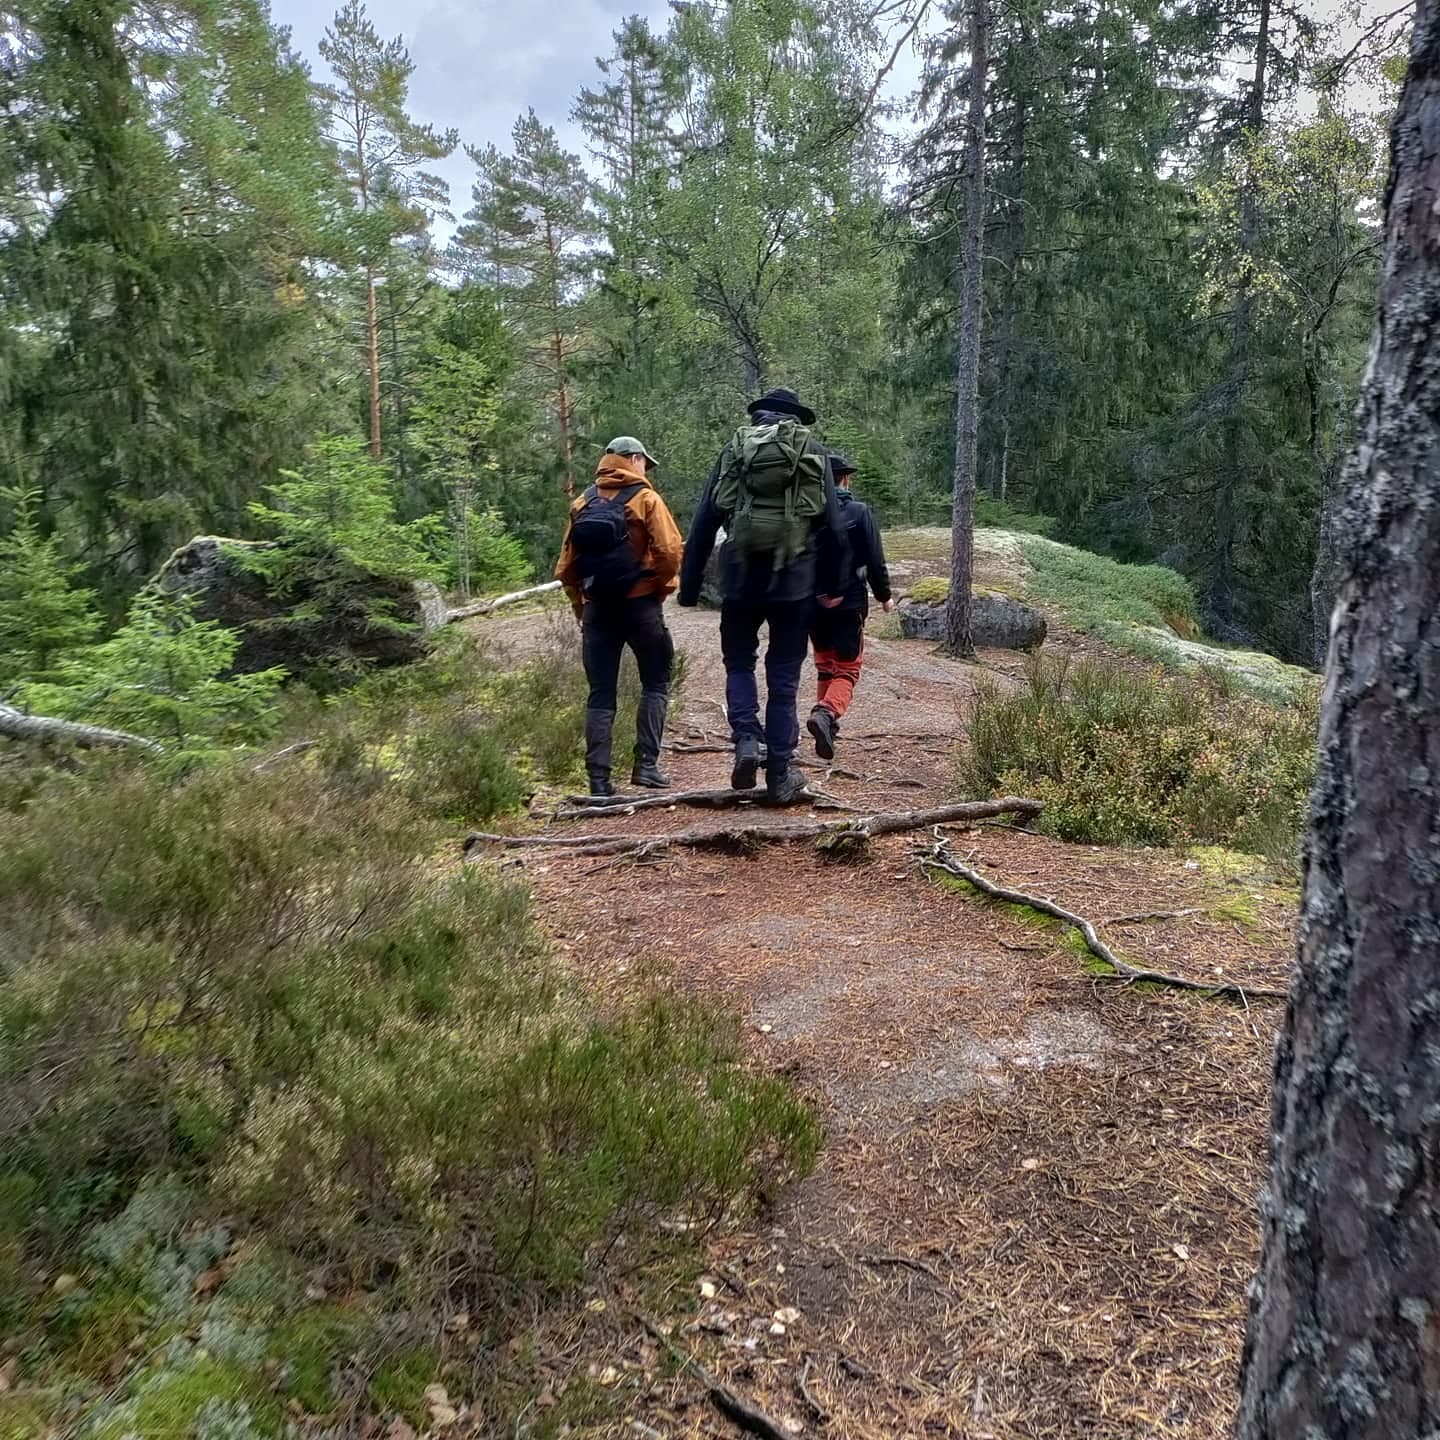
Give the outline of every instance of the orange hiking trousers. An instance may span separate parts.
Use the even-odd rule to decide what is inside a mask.
[[[816,704],[829,710],[837,720],[844,716],[852,704],[854,688],[860,678],[863,662],[863,647],[865,614],[862,610],[841,608],[830,610],[818,607],[810,628],[818,679]]]

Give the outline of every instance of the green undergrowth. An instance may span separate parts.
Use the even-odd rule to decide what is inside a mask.
[[[315,748],[258,770],[252,758],[168,775],[120,758],[32,782],[6,815],[6,863],[0,872],[0,1355],[20,1362],[0,1409],[3,1440],[72,1428],[107,1440],[272,1435],[297,1416],[360,1429],[364,1415],[398,1414],[426,1427],[425,1388],[441,1376],[455,1398],[486,1406],[485,1385],[521,1317],[567,1297],[607,1256],[670,1252],[675,1226],[709,1225],[810,1167],[820,1141],[815,1119],[782,1082],[747,1069],[735,1016],[658,990],[594,1002],[547,951],[524,888],[489,866],[458,864],[451,814],[482,812],[453,753],[429,757],[399,717],[429,722],[461,694],[527,783],[561,761],[563,727],[543,713],[527,733],[513,715],[556,708],[568,682],[555,670],[487,672],[482,658],[450,656],[441,667],[304,715],[327,722]],[[441,1322],[459,1313],[473,1317],[460,1337]],[[497,1434],[516,1417],[486,1409]]]
[[[583,721],[587,690],[575,626],[557,615],[536,653],[520,661],[489,647],[482,635],[451,633],[426,662],[379,672],[337,700],[321,703],[296,697],[286,730],[320,738],[317,762],[362,784],[400,788],[426,816],[460,825],[481,823],[520,810],[537,789],[577,785],[583,778]],[[633,662],[628,656],[622,671],[615,732],[616,765],[628,765],[634,742],[634,719],[640,686]],[[671,703],[678,704],[683,693],[685,654],[677,653]]]
[[[1041,827],[1062,839],[1077,842],[1185,847],[1207,845],[1259,853],[1282,875],[1293,874],[1314,769],[1318,711],[1313,702],[1277,708],[1203,677],[1144,673],[1098,662],[1072,663],[1036,658],[1027,669],[1025,685],[1013,693],[993,681],[983,683],[971,712],[959,779],[967,792],[1023,794],[1044,802]]]
[[[1036,537],[1024,537],[1020,546],[1031,568],[1028,589],[1033,599],[1055,605],[1074,628],[1098,634],[1101,638],[1125,643],[1133,626],[1163,627],[1183,637],[1196,637],[1200,632],[1196,602],[1190,582],[1176,572],[1161,566],[1124,564],[1096,554]]]

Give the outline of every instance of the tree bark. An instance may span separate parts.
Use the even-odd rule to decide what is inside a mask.
[[[958,341],[951,582],[946,609],[946,653],[963,658],[975,654],[970,629],[970,606],[973,578],[973,518],[977,455],[985,203],[985,113],[988,60],[988,0],[971,0],[970,23],[971,64],[966,143],[967,203],[963,251],[963,284]]]
[[[1251,261],[1259,246],[1259,209],[1253,181],[1248,173],[1243,175],[1238,195],[1240,263],[1232,317],[1229,414],[1225,426],[1221,476],[1215,492],[1214,530],[1215,536],[1211,575],[1206,594],[1206,612],[1212,626],[1220,640],[1237,639],[1235,558],[1240,518],[1238,511],[1244,461],[1244,401],[1250,381],[1250,356],[1254,324],[1251,297],[1253,279]],[[1258,138],[1264,128],[1271,7],[1270,0],[1260,0],[1253,74],[1241,141]]]
[[[1341,577],[1323,704],[1320,763],[1308,837],[1298,962],[1275,1068],[1270,1177],[1261,1206],[1263,1245],[1243,1363],[1238,1440],[1417,1440],[1440,1433],[1440,957],[1440,457],[1436,431],[1440,386],[1434,340],[1440,321],[1440,0],[1420,0],[1408,77],[1394,123],[1379,318],[1359,412],[1356,445],[1344,482]]]
[[[1025,238],[1024,199],[1028,110],[1024,98],[1016,106],[1013,162],[1010,168],[1009,197],[1003,243],[1001,293],[996,350],[995,393],[1000,409],[1000,443],[998,453],[987,456],[987,488],[991,496],[1002,501],[1007,498],[1009,440],[1014,399],[1014,359],[1016,348],[1020,291],[1018,283],[1020,257]]]
[[[367,344],[369,375],[369,444],[372,458],[378,461],[381,457],[382,432],[381,419],[379,346],[375,275],[373,266],[367,265],[365,274],[367,303]]]

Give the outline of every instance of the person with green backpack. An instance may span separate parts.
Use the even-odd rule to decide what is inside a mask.
[[[721,557],[721,649],[726,672],[726,704],[735,750],[731,785],[736,789],[755,788],[764,750],[767,790],[773,803],[788,804],[806,794],[804,778],[791,764],[799,742],[797,699],[813,608],[837,606],[849,579],[849,551],[845,523],[838,506],[828,450],[813,433],[817,415],[791,390],[777,387],[749,405],[750,423],[737,429],[720,454],[695,515],[685,547],[677,604],[697,605],[706,565],[722,526],[727,534]],[[761,627],[769,629],[765,660],[767,702],[762,726],[756,675]]]

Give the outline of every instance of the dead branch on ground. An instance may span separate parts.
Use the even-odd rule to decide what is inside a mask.
[[[1202,909],[1197,907],[1166,911],[1143,912],[1110,917],[1100,923],[1111,925],[1122,925],[1148,923],[1181,918],[1203,913]]]
[[[487,844],[511,848],[543,844],[570,857],[595,857],[627,853],[650,854],[669,848],[752,850],[763,844],[836,837],[865,841],[889,834],[973,821],[1003,814],[1015,814],[1033,821],[1043,808],[1040,802],[1013,796],[991,801],[964,802],[922,811],[883,812],[855,819],[737,826],[720,829],[701,829],[641,837],[575,835],[572,840],[555,837],[507,836],[477,831],[464,839],[466,855]]]
[[[597,816],[627,814],[639,810],[685,806],[712,809],[734,808],[749,805],[765,808],[777,808],[764,789],[741,791],[730,789],[702,789],[687,791],[659,791],[637,796],[596,797],[576,795],[566,797],[567,808],[557,809],[550,818],[559,821],[593,818]],[[793,800],[791,805],[810,804],[821,808],[852,809],[838,798],[817,790],[811,790]]]
[[[1047,899],[997,885],[975,869],[955,859],[942,841],[921,861],[927,868],[939,870],[965,881],[986,896],[1009,904],[1028,907],[1074,928],[1082,937],[1089,952],[1114,970],[1114,978],[1127,983],[1146,982],[1204,994],[1230,996],[1248,1004],[1248,998],[1286,999],[1286,991],[1223,982],[1213,983],[1193,980],[1158,971],[1139,969],[1122,960],[1100,939],[1091,922]]]
[[[829,1413],[808,1389],[808,1382],[813,1364],[813,1357],[806,1355],[802,1371],[795,1379],[797,1393],[818,1423],[827,1424],[830,1418]]]
[[[552,581],[546,583],[464,606],[447,609],[444,623],[448,624],[488,614],[500,608],[543,595],[561,590],[561,581]]]
[[[647,1317],[637,1312],[632,1312],[634,1317],[651,1336],[663,1346],[677,1364],[690,1373],[702,1384],[712,1405],[740,1428],[765,1440],[793,1440],[792,1435],[775,1420],[722,1383],[701,1363],[675,1343],[671,1337]]]
[[[0,737],[39,742],[59,742],[83,748],[139,748],[154,754],[162,754],[164,747],[157,741],[128,732],[55,718],[28,714],[8,704],[0,704]]]

